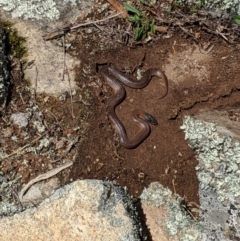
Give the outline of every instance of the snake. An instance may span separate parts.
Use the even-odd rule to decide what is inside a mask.
[[[160,99],[164,98],[168,92],[168,80],[165,74],[158,68],[150,68],[144,72],[141,79],[137,81],[114,67],[109,65],[106,66],[103,66],[100,70],[100,74],[110,87],[114,90],[114,94],[107,100],[106,107],[107,112],[110,120],[115,128],[115,130],[119,136],[120,144],[124,147],[128,149],[133,149],[139,146],[151,133],[151,129],[149,124],[156,125],[158,124],[157,120],[150,114],[140,109],[135,109],[132,113],[133,120],[135,125],[136,125],[141,129],[130,139],[128,136],[126,130],[124,126],[116,114],[115,110],[118,105],[125,99],[126,95],[126,91],[122,84],[135,89],[142,89],[148,85],[153,76],[162,77],[165,83],[165,93],[158,98]]]

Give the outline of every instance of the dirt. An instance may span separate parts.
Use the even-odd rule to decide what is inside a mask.
[[[209,35],[202,35],[201,44],[196,45],[191,39],[186,39],[184,35],[179,33],[168,39],[160,39],[155,42],[145,45],[132,48],[122,46],[97,53],[94,58],[96,62],[92,62],[86,59],[87,64],[92,67],[92,72],[95,71],[96,63],[110,63],[120,70],[128,73],[141,63],[143,63],[142,71],[152,67],[157,67],[165,71],[169,81],[169,94],[163,99],[158,99],[164,92],[164,85],[162,80],[155,77],[146,88],[139,90],[127,88],[127,96],[125,100],[116,110],[118,116],[123,123],[130,137],[138,131],[132,120],[131,113],[135,108],[140,108],[152,114],[158,121],[158,126],[152,126],[152,133],[137,149],[127,149],[120,146],[113,127],[106,113],[106,102],[113,92],[103,80],[99,74],[95,72],[95,79],[85,83],[92,92],[92,99],[89,118],[90,127],[79,150],[78,156],[72,170],[73,179],[82,179],[91,178],[115,180],[121,185],[127,187],[130,194],[135,198],[139,196],[144,188],[152,182],[157,181],[185,198],[186,202],[192,202],[199,203],[198,194],[198,182],[195,169],[197,163],[194,152],[188,145],[180,128],[184,115],[192,115],[201,109],[206,108],[211,109],[220,106],[238,105],[239,101],[238,65],[239,57],[239,47],[229,45],[220,39],[216,38],[211,39]],[[88,56],[87,50],[80,46],[78,50],[81,56]],[[207,52],[204,46],[209,47]]]
[[[79,88],[71,103],[71,97],[67,93],[61,100],[45,95],[38,96],[36,100],[30,93],[22,92],[25,84],[19,80],[14,83],[11,99],[4,117],[7,120],[12,112],[24,111],[31,99],[44,114],[43,123],[47,127],[48,136],[52,137],[52,149],[51,156],[55,162],[49,162],[47,155],[40,157],[26,152],[18,155],[18,159],[26,161],[16,163],[14,157],[11,161],[7,159],[1,162],[2,174],[10,179],[20,175],[21,182],[14,189],[20,190],[22,185],[38,175],[58,165],[63,161],[74,160],[73,168],[58,175],[63,184],[79,179],[103,179],[114,180],[119,184],[127,187],[129,194],[136,200],[144,188],[152,182],[159,182],[184,198],[187,203],[192,202],[199,203],[198,190],[198,181],[195,169],[197,162],[194,151],[189,147],[180,128],[184,115],[193,115],[200,110],[230,107],[238,107],[240,103],[239,65],[240,57],[240,45],[229,45],[221,38],[202,32],[197,45],[192,38],[180,31],[176,32],[167,38],[159,37],[146,44],[128,46],[110,38],[108,34],[101,36],[102,30],[91,28],[92,33],[82,32],[77,32],[66,38],[73,48],[68,52],[81,60],[77,77]],[[162,99],[158,99],[164,92],[164,84],[162,79],[154,77],[146,88],[139,90],[126,87],[127,95],[125,100],[116,110],[118,116],[124,125],[130,138],[138,131],[132,120],[131,112],[138,107],[153,115],[158,120],[158,126],[151,126],[151,134],[142,144],[135,149],[127,149],[120,146],[118,138],[106,112],[106,102],[113,92],[98,73],[97,68],[106,63],[110,63],[120,70],[136,78],[136,69],[146,70],[152,67],[162,68],[168,78],[169,84],[168,95]],[[14,129],[3,119],[1,124],[2,132],[6,134],[5,140],[2,145],[8,144],[7,155],[18,148],[16,142],[10,140],[7,130],[24,140],[24,131],[30,133],[30,127],[25,130]],[[30,140],[19,142],[21,147],[39,137],[34,131]],[[77,144],[68,150],[69,144],[79,136]]]

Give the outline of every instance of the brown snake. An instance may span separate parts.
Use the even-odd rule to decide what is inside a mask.
[[[125,147],[130,149],[135,148],[138,146],[150,135],[151,129],[148,123],[155,125],[158,124],[157,120],[151,115],[142,110],[137,109],[132,112],[134,122],[139,128],[140,126],[140,131],[130,140],[127,135],[126,131],[122,123],[117,116],[115,112],[115,108],[125,99],[126,95],[125,89],[120,82],[132,88],[143,88],[147,86],[153,76],[163,77],[165,83],[166,89],[165,93],[159,98],[164,98],[168,92],[168,81],[166,76],[160,69],[156,68],[151,68],[144,72],[142,78],[138,81],[132,79],[120,71],[111,66],[105,66],[100,69],[100,73],[108,84],[114,91],[114,95],[108,100],[107,105],[107,110],[110,119],[114,125],[115,129],[119,136],[121,145]]]

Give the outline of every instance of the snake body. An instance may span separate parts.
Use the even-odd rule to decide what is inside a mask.
[[[115,129],[119,136],[120,140],[120,144],[126,148],[131,149],[135,148],[138,146],[150,135],[151,129],[148,123],[155,125],[158,124],[157,120],[150,114],[142,110],[138,109],[134,110],[132,114],[134,122],[141,130],[130,140],[128,136],[124,127],[122,123],[117,116],[115,112],[115,108],[125,99],[126,95],[125,89],[121,83],[122,83],[132,88],[143,88],[147,86],[153,76],[163,77],[165,83],[166,89],[165,93],[159,98],[162,98],[166,96],[168,92],[168,81],[165,75],[160,69],[156,68],[151,68],[145,71],[141,79],[137,81],[131,78],[115,68],[111,66],[105,66],[101,68],[100,72],[104,79],[110,87],[114,90],[114,94],[107,102],[107,110],[109,117],[115,128]]]

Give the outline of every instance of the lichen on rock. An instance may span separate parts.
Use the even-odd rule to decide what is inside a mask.
[[[0,7],[3,7],[3,10],[7,11],[11,11],[12,15],[13,18],[22,17],[25,19],[38,19],[47,18],[51,20],[56,20],[58,19],[60,14],[59,13],[58,8],[57,10],[55,1],[51,0],[32,0],[28,1],[16,0],[0,0]]]
[[[189,141],[190,147],[196,150],[197,156],[199,163],[197,167],[198,174],[198,178],[200,182],[200,189],[206,189],[210,187],[215,189],[218,195],[218,199],[222,202],[229,199],[230,195],[235,198],[240,197],[240,169],[239,171],[240,163],[240,142],[230,136],[225,136],[218,133],[216,124],[206,122],[187,116],[184,121],[184,123],[180,129],[184,129],[185,135],[185,139]]]
[[[224,12],[231,12],[233,14],[240,14],[240,4],[239,0],[205,0],[206,8],[211,9],[220,10]]]
[[[176,3],[185,4],[191,6],[201,6],[206,9],[213,12],[221,15],[222,14],[228,16],[229,12],[231,14],[239,14],[240,16],[240,1],[238,0],[207,0],[203,1],[199,0],[177,0]]]
[[[171,190],[163,187],[160,183],[154,182],[149,185],[149,187],[144,189],[140,197],[142,202],[144,201],[147,205],[153,205],[159,208],[162,208],[166,210],[167,215],[158,216],[159,222],[163,229],[165,229],[171,238],[171,240],[190,241],[201,241],[202,231],[201,225],[188,214],[185,208],[186,208],[182,202],[183,198],[176,194],[172,194]]]
[[[219,240],[224,241],[233,240],[229,236],[236,238],[240,238],[240,221],[238,216],[240,215],[240,187],[240,143],[231,132],[227,132],[224,127],[218,124],[204,121],[190,116],[186,116],[181,127],[185,133],[185,139],[188,140],[189,145],[196,153],[196,157],[199,162],[196,167],[198,180],[199,180],[199,193],[201,208],[201,212],[200,214],[203,219],[202,225],[203,225],[206,231],[206,237],[202,240]]]

